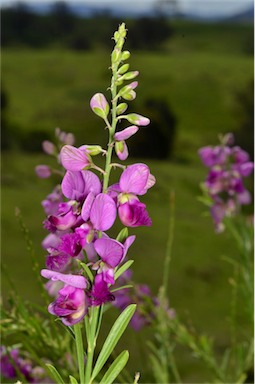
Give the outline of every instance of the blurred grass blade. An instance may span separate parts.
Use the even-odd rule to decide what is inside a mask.
[[[108,369],[107,371],[100,382],[100,384],[112,384],[122,370],[125,366],[129,358],[129,352],[126,350],[125,350],[117,357]]]
[[[46,365],[50,372],[52,377],[56,382],[58,384],[65,384],[65,383],[58,371],[57,371],[55,367],[50,364],[46,364]]]
[[[131,304],[122,312],[113,325],[105,341],[97,360],[94,369],[92,373],[92,381],[96,377],[104,365],[114,349],[118,341],[124,332],[135,311],[136,307],[136,304]]]

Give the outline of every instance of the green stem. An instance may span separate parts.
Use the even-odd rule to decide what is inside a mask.
[[[84,353],[82,336],[81,329],[81,325],[82,324],[78,323],[74,325],[75,338],[76,344],[77,354],[79,370],[80,382],[80,384],[84,384],[83,377],[84,379]]]
[[[96,307],[92,307],[91,312],[89,331],[89,334],[87,334],[87,341],[88,345],[87,350],[87,359],[85,372],[85,376],[84,383],[86,384],[90,384],[91,382],[91,377],[93,361],[94,353],[96,345],[96,341],[97,339],[96,335],[98,320],[98,316],[100,307],[98,306]]]
[[[117,65],[115,64],[112,68],[112,72],[113,72],[111,84],[112,102],[112,124],[110,128],[109,126],[109,135],[108,148],[106,156],[105,172],[104,176],[103,185],[103,192],[106,193],[108,186],[111,169],[111,160],[114,142],[114,135],[116,127],[117,121],[117,111],[116,113],[118,99],[116,98],[117,90],[116,82],[117,78]]]

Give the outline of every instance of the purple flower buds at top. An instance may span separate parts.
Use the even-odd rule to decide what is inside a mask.
[[[105,97],[102,93],[97,93],[91,98],[90,105],[95,114],[104,119],[105,118],[106,118],[109,112],[109,105]]]
[[[38,177],[41,178],[46,178],[50,177],[52,173],[50,168],[46,165],[39,165],[35,167],[35,171]]]
[[[61,162],[63,166],[66,170],[75,171],[80,171],[82,170],[90,167],[91,161],[89,154],[84,150],[79,149],[70,145],[66,145],[61,149],[60,156]]]
[[[51,142],[46,140],[42,142],[42,147],[45,153],[49,154],[50,155],[54,155],[52,154],[56,153],[56,148],[54,144]]]

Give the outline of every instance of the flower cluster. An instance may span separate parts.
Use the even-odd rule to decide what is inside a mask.
[[[61,134],[62,145],[58,154],[55,145],[49,142],[43,146],[48,154],[54,154],[64,169],[64,175],[60,184],[42,203],[47,215],[44,226],[49,232],[42,245],[47,252],[46,261],[46,269],[41,270],[41,275],[49,280],[46,287],[51,295],[57,296],[54,302],[50,304],[48,309],[50,313],[59,317],[65,325],[72,325],[79,322],[87,313],[90,307],[102,305],[106,302],[115,300],[110,288],[115,282],[115,273],[117,269],[125,260],[129,248],[135,240],[135,235],[128,236],[127,228],[124,228],[116,238],[109,237],[106,232],[112,228],[117,218],[126,227],[150,226],[152,222],[146,209],[146,205],[139,200],[154,184],[155,179],[146,164],[138,163],[127,166],[111,162],[113,147],[119,159],[124,160],[128,157],[128,149],[125,141],[138,131],[138,126],[145,126],[149,124],[149,119],[136,113],[123,115],[128,105],[120,100],[133,100],[136,96],[134,89],[138,83],[134,82],[117,90],[123,81],[132,79],[138,75],[137,71],[127,72],[129,65],[123,63],[130,55],[128,51],[122,52],[126,30],[122,24],[114,36],[116,45],[112,55],[112,118],[110,123],[108,119],[110,107],[104,95],[100,93],[95,94],[90,101],[90,105],[95,114],[103,119],[109,131],[109,141],[107,151],[97,145],[83,145],[79,147],[73,146],[73,136],[56,131],[59,139]],[[109,178],[112,167],[120,167],[122,171],[118,182],[109,186]],[[106,160],[105,170],[98,167],[94,162],[92,158],[98,155],[105,156]],[[118,121],[125,119],[133,125],[115,133]],[[46,177],[44,172],[39,172],[37,167],[36,172],[41,177]]]
[[[131,319],[130,324],[135,331],[140,331],[143,327],[151,324],[155,318],[156,314],[155,313],[157,308],[160,304],[158,298],[158,297],[152,295],[151,291],[148,285],[144,284],[136,284],[132,282],[132,288],[130,289],[125,288],[125,284],[129,283],[132,278],[132,272],[129,268],[121,277],[118,281],[118,285],[124,286],[123,288],[116,291],[115,296],[115,300],[113,303],[113,305],[123,311],[128,305],[132,303],[137,304],[137,310]],[[164,309],[170,319],[175,318],[175,310],[171,308],[167,305]]]
[[[29,358],[21,356],[19,348],[13,348],[8,352],[5,346],[0,346],[0,360],[1,374],[3,378],[10,379],[17,379],[18,375],[17,371],[25,378],[27,383],[43,383],[46,379],[48,384],[50,382],[49,378],[45,378],[45,372],[42,368],[38,366],[34,366]]]
[[[251,196],[249,192],[245,187],[244,182],[244,178],[248,176],[252,173],[254,165],[250,160],[249,154],[238,146],[232,146],[234,142],[233,134],[228,134],[221,138],[221,144],[214,147],[210,146],[202,147],[199,151],[199,155],[204,165],[209,168],[209,171],[205,183],[203,184],[203,188],[210,198],[211,213],[217,233],[224,230],[223,220],[225,216],[231,216],[236,214],[241,205],[249,204],[251,201]]]

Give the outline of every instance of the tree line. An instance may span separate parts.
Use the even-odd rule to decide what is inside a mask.
[[[121,21],[106,11],[96,12],[90,17],[80,17],[72,12],[72,9],[64,1],[57,1],[51,5],[50,11],[46,14],[40,14],[35,12],[27,5],[21,2],[11,7],[3,8],[1,12],[2,26],[2,46],[21,46],[33,48],[56,47],[64,47],[75,50],[88,50],[100,46],[108,47],[111,43],[109,37]],[[165,40],[171,37],[173,33],[173,29],[169,21],[159,14],[154,17],[143,17],[136,19],[128,20],[129,30],[129,36],[128,43],[130,49],[152,50],[161,49]]]

